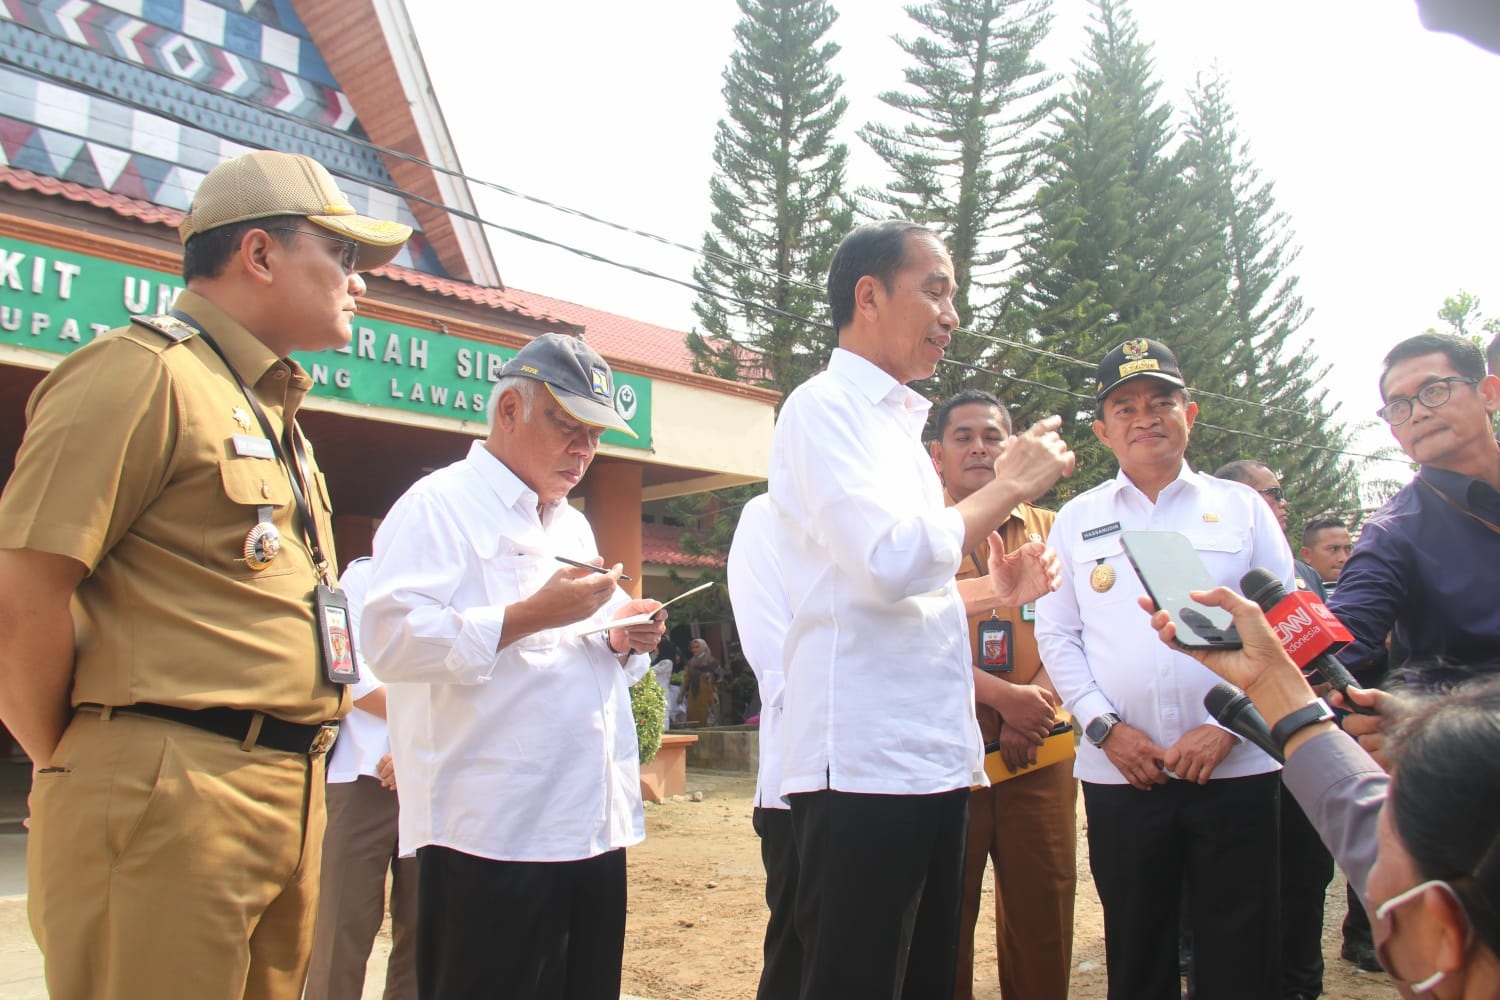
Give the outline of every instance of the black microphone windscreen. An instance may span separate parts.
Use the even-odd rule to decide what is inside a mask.
[[[1264,610],[1274,605],[1286,595],[1285,587],[1275,575],[1266,569],[1257,567],[1252,569],[1243,576],[1240,582],[1241,592],[1249,599],[1255,602]]]
[[[1203,700],[1204,708],[1217,720],[1222,721],[1221,715],[1236,698],[1242,696],[1243,692],[1236,686],[1228,682],[1220,682],[1206,693]]]

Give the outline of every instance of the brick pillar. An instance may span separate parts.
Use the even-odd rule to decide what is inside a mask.
[[[642,468],[636,463],[611,461],[593,464],[581,486],[585,514],[594,532],[600,553],[607,566],[616,562],[623,563],[625,573],[634,580],[621,586],[635,597],[641,597],[642,561]]]

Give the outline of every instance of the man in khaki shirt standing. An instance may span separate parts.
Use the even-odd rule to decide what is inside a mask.
[[[28,862],[30,914],[52,998],[297,998],[301,992],[311,938],[323,828],[323,757],[348,699],[336,673],[338,624],[321,628],[313,593],[335,563],[327,488],[294,421],[311,381],[289,353],[346,345],[363,281],[356,272],[389,262],[410,234],[408,226],[359,217],[321,166],[303,156],[259,151],[225,162],[205,177],[182,224],[186,290],[169,317],[140,317],[72,353],[39,385],[28,406],[28,428],[0,503],[0,716],[35,763]]]
[[[1037,766],[1037,753],[1060,703],[1036,649],[1033,606],[967,607],[971,643],[974,655],[977,717],[987,749],[998,742],[1005,778],[988,787],[971,790],[955,1000],[972,999],[974,939],[987,856],[994,862],[996,933],[999,983],[1004,1000],[1065,1000],[1069,987],[1076,875],[1076,784],[1069,760]],[[1009,414],[996,397],[980,390],[964,390],[936,410],[930,452],[944,484],[947,502],[953,504],[994,479],[994,464],[1012,430]],[[1027,503],[1019,504],[997,529],[1008,552],[1032,541],[1045,541],[1056,514]],[[984,541],[964,560],[956,578],[962,580],[984,576],[990,555],[988,543]]]

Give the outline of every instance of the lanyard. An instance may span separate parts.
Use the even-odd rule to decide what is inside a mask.
[[[1470,509],[1463,506],[1443,491],[1424,479],[1419,474],[1417,478],[1420,483],[1425,486],[1443,500],[1461,512],[1474,520],[1493,533],[1500,534],[1500,527],[1482,517]]]
[[[332,586],[327,559],[323,555],[317,531],[317,524],[313,517],[302,486],[307,480],[307,468],[310,464],[294,419],[285,421],[286,444],[277,436],[263,407],[219,346],[195,319],[180,310],[171,310],[171,315],[193,327],[201,338],[219,358],[239,386],[244,397],[285,469],[319,578],[325,585]]]

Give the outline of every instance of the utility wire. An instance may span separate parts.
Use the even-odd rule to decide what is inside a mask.
[[[712,254],[650,233],[619,224],[434,163],[417,156],[378,145],[367,138],[205,86],[108,53],[91,50],[94,55],[132,67],[287,121],[463,181],[490,189],[625,232],[767,276],[779,278],[808,289],[822,291],[821,286],[722,255]],[[431,207],[476,224],[648,277],[808,326],[822,327],[819,321],[632,264],[623,262],[553,239],[488,220],[477,214],[386,184],[368,182],[371,187]],[[1227,428],[1203,422],[1204,426],[1226,433],[1377,461],[1397,462],[1401,460],[1353,452],[1321,445]],[[954,331],[1081,367],[1094,368],[1094,363],[1005,338],[961,328]],[[984,367],[944,358],[945,363],[1022,384],[1092,402],[1092,397]],[[75,90],[123,104],[116,94],[104,88],[85,84],[59,74],[34,74],[65,84]],[[1252,407],[1308,416],[1307,412],[1197,389],[1196,394]],[[198,130],[199,124],[188,116],[157,109],[125,104],[179,125]],[[130,152],[135,150],[71,133],[64,134]]]

